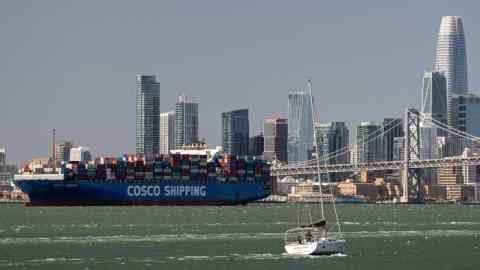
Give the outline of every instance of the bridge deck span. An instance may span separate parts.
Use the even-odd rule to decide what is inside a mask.
[[[364,170],[372,171],[391,170],[398,170],[402,168],[404,163],[403,159],[398,161],[390,161],[367,163],[346,164],[342,164],[320,165],[320,173],[347,172],[352,172]],[[480,165],[480,156],[476,157],[470,157],[460,158],[460,157],[440,159],[420,160],[412,160],[408,162],[408,168],[433,168],[444,167],[467,166]],[[317,173],[317,167],[314,163],[316,161],[312,161],[307,165],[290,165],[271,168],[272,174],[277,176],[300,175],[311,175]]]

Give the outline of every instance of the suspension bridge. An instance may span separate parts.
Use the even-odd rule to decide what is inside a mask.
[[[386,124],[361,141],[356,141],[351,145],[325,155],[320,156],[316,159],[303,162],[285,165],[272,166],[272,175],[279,177],[291,176],[304,178],[309,177],[315,178],[316,173],[331,173],[369,171],[399,171],[402,193],[400,200],[402,202],[421,201],[424,181],[419,170],[431,168],[473,166],[480,165],[480,156],[474,154],[470,156],[462,155],[465,148],[474,149],[480,142],[480,138],[461,130],[455,128],[415,109],[406,109],[403,121],[398,121]],[[358,163],[335,164],[336,158],[350,154],[357,149],[382,138],[397,127],[403,124],[403,149],[402,158],[398,160],[377,161]],[[438,137],[447,138],[447,146],[451,149],[450,153],[442,155],[438,153]]]

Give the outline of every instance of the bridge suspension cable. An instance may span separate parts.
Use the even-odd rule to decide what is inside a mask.
[[[433,118],[430,116],[423,113],[421,113],[421,120],[425,120],[431,123],[437,128],[438,128],[447,132],[472,141],[478,142],[480,141],[480,137],[478,137],[450,126],[438,120]]]
[[[398,116],[385,124],[382,124],[379,129],[376,130],[371,134],[364,140],[362,142],[363,146],[383,137],[384,135],[388,133],[402,124],[401,121],[397,121],[396,119],[400,118],[400,114]],[[346,155],[350,152],[356,147],[358,146],[357,138],[355,138],[353,144],[347,146],[322,156],[318,160],[318,162],[324,163],[329,160]],[[310,160],[287,165],[290,167],[297,167],[313,165],[317,163],[317,158]],[[390,127],[385,130],[385,126],[390,126]],[[390,124],[395,123],[391,127]]]

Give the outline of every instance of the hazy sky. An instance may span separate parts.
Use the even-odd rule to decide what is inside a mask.
[[[472,90],[479,89],[480,47],[479,17],[480,1],[417,1],[364,0],[360,1],[247,1],[178,1],[92,1],[12,1],[0,1],[0,146],[7,147],[8,161],[16,163],[30,158],[49,155],[51,130],[55,126],[60,137],[71,138],[78,144],[90,146],[95,155],[133,153],[135,149],[135,75],[141,73],[158,75],[161,85],[161,111],[173,110],[176,96],[185,93],[200,104],[200,136],[205,137],[210,145],[220,144],[220,112],[247,107],[250,111],[251,135],[261,132],[264,118],[275,115],[287,116],[287,92],[306,89],[305,76],[312,76],[315,97],[322,121],[346,121],[351,128],[363,121],[399,116],[406,106],[415,106],[419,103],[422,73],[433,66],[435,44],[441,15],[457,15],[463,17],[467,43],[469,82]]]

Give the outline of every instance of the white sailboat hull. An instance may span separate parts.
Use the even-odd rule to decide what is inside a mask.
[[[285,245],[285,249],[288,254],[295,255],[327,255],[339,253],[343,253],[344,250],[345,240],[341,239],[324,238],[317,241],[302,243],[290,243]]]

